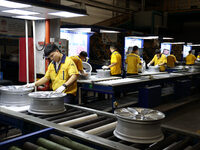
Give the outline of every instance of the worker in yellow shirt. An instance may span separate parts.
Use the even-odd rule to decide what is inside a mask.
[[[191,65],[195,64],[196,59],[195,55],[192,54],[192,51],[189,51],[189,53],[186,57],[186,65]]]
[[[110,48],[111,54],[112,52],[111,57],[111,64],[108,66],[104,66],[101,68],[105,69],[109,69],[109,67],[111,71],[111,75],[116,76],[121,76],[121,68],[122,64],[121,55],[117,50],[117,49],[115,45],[111,45]]]
[[[84,72],[83,67],[82,61],[86,61],[87,59],[87,55],[88,57],[87,52],[83,51],[82,50],[78,56],[72,56],[70,57],[74,62],[75,63],[78,70],[81,74],[81,75],[86,76],[88,76],[88,73]]]
[[[127,75],[137,75],[138,73],[138,69],[140,65],[141,67],[141,61],[139,55],[138,56],[139,50],[137,46],[134,46],[132,52],[133,53],[128,54],[126,59],[125,62],[127,65]]]
[[[200,52],[199,52],[197,57],[197,61],[200,61]]]
[[[155,54],[155,55],[151,61],[149,62],[147,66],[148,66],[148,67],[154,63],[154,66],[159,66],[160,70],[161,71],[165,71],[165,66],[167,63],[167,59],[165,55],[161,53],[162,52],[158,49],[156,49]]]
[[[77,87],[77,81],[76,83],[79,74],[76,66],[74,62],[68,57],[62,53],[61,52],[55,44],[49,44],[45,47],[44,51],[44,55],[52,60],[52,61],[49,65],[46,73],[44,77],[37,81],[33,83],[27,84],[27,87],[31,87],[43,85],[44,84],[50,80],[52,81],[52,90],[58,93],[62,93],[63,92],[67,94],[64,99],[65,102],[68,103],[74,103],[75,95],[76,97]]]
[[[167,58],[167,67],[171,68],[175,67],[175,64],[178,63],[178,62],[175,56],[174,57],[174,53],[172,50],[171,53]]]

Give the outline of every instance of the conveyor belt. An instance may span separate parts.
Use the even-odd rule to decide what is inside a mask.
[[[157,143],[151,144],[141,144],[128,142],[121,140],[117,138],[113,135],[114,128],[113,127],[109,128],[108,128],[103,131],[99,132],[94,132],[96,136],[101,137],[107,140],[117,142],[130,147],[138,149],[157,150],[167,149],[172,150],[182,150],[188,147],[196,149],[196,147],[198,148],[200,144],[200,137],[193,137],[190,135],[186,135],[178,133],[180,132],[173,131],[163,128],[164,133],[165,135],[165,139]],[[67,112],[61,114],[48,116],[40,116],[36,115],[36,118],[37,117],[50,121],[50,122],[59,123],[67,121],[72,120],[94,114],[95,113],[91,111],[87,111],[88,108],[82,109],[78,109],[79,106],[72,107],[68,106],[67,108]],[[116,122],[116,118],[112,116],[107,116],[102,114],[98,114],[98,110],[97,113],[97,117],[95,117],[90,120],[79,123],[74,124],[69,127],[76,129],[77,129],[84,132],[90,131],[98,128],[104,126],[112,124]],[[25,114],[35,116],[27,112],[22,112],[25,113]]]

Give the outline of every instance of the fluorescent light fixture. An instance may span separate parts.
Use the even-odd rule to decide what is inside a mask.
[[[24,8],[31,7],[31,5],[24,4],[16,2],[9,1],[5,0],[0,0],[0,6],[11,8]]]
[[[171,40],[175,38],[167,37],[163,37],[164,40]]]
[[[32,16],[13,16],[11,17],[20,19],[31,20],[44,20],[45,18],[38,17]]]
[[[68,18],[72,17],[76,17],[85,16],[84,14],[81,14],[69,12],[63,11],[58,11],[60,12],[48,13],[50,15],[63,17]]]
[[[185,44],[185,42],[162,42],[165,44],[173,44],[180,45],[178,44],[182,45],[180,44]]]
[[[109,30],[102,30],[101,28],[100,33],[121,33],[119,31]]]
[[[150,39],[148,40],[153,39],[158,39],[160,37],[156,36],[130,36],[130,38],[139,39],[145,39],[147,40]]]
[[[200,46],[200,44],[187,44],[187,46]]]
[[[32,15],[41,14],[39,13],[30,11],[15,9],[11,9],[13,10],[5,10],[1,12],[8,13],[16,14],[23,15]]]

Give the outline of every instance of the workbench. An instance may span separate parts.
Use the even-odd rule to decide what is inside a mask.
[[[136,76],[130,76],[127,78],[109,78],[96,80],[90,81],[92,80],[78,81],[79,85],[79,105],[82,101],[81,99],[81,95],[82,91],[91,91],[97,93],[109,94],[112,95],[112,106],[113,110],[115,109],[117,102],[116,94],[126,92],[132,92],[137,91],[141,88],[146,86],[161,85],[165,83],[174,82],[178,81],[176,80],[181,80],[190,78],[194,78],[194,77],[199,75],[200,73],[200,72],[182,72],[174,73],[160,72],[162,73],[158,73],[150,74],[152,73],[146,74],[140,74]]]

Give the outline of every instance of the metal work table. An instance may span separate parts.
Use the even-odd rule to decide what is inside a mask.
[[[190,77],[196,76],[200,74],[200,72],[192,72],[194,73],[186,72],[181,72],[183,73],[177,72],[179,73],[164,73],[152,75],[139,76],[135,76],[126,78],[106,79],[104,81],[86,82],[79,84],[80,85],[79,90],[79,104],[81,103],[81,99],[80,101],[81,95],[81,91],[85,90],[86,91],[91,91],[99,93],[107,94],[111,94],[112,96],[112,106],[113,110],[115,108],[115,104],[117,100],[116,97],[116,93],[125,92],[131,92],[138,91],[139,88],[144,87],[148,85],[156,85],[170,82],[174,82],[178,80],[185,79],[189,78]]]

